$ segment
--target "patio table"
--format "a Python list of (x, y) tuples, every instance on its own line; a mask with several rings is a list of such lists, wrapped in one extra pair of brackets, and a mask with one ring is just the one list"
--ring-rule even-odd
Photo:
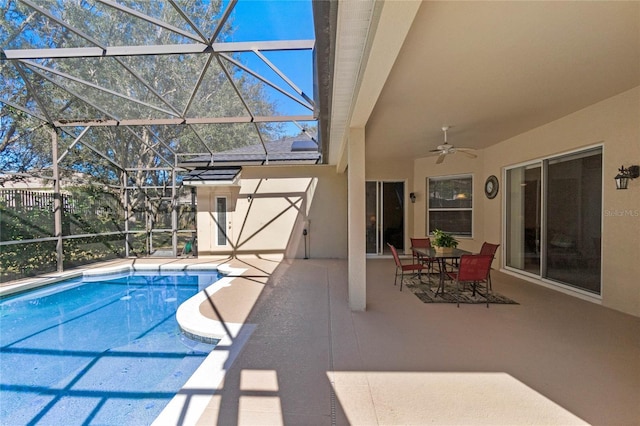
[(432, 247), (427, 248), (419, 247), (411, 247), (411, 250), (426, 258), (434, 259), (438, 262), (439, 272), (439, 284), (435, 294), (436, 295), (444, 293), (444, 286), (446, 262), (448, 260), (459, 260), (463, 254), (464, 255), (472, 254), (471, 252), (457, 248), (449, 250), (443, 252), (437, 251)]

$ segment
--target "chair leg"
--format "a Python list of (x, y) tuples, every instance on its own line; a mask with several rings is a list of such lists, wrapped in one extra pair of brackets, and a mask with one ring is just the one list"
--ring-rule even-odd
[(402, 291), (403, 282), (404, 278), (404, 271), (402, 271), (401, 274), (401, 280), (400, 287), (400, 291)]
[(396, 267), (394, 279), (394, 286), (398, 285), (397, 284), (397, 276), (398, 268)]
[(488, 297), (490, 293), (490, 278), (488, 278), (486, 282), (485, 292), (486, 306), (488, 309), (489, 307), (489, 301)]

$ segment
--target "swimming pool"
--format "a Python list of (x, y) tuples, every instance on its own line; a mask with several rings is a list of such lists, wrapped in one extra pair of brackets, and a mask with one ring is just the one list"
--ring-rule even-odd
[(0, 305), (0, 424), (64, 424), (139, 425), (150, 424), (215, 346), (192, 341), (183, 336), (175, 319), (175, 312), (181, 303), (219, 279), (218, 271), (163, 271), (159, 272), (136, 272), (71, 279), (57, 284), (2, 299)]

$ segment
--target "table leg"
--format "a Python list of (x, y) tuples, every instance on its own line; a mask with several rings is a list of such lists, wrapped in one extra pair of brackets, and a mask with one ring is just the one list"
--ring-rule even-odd
[(445, 263), (446, 263), (445, 259), (439, 258), (438, 257), (439, 269), (439, 284), (435, 294), (435, 296), (438, 296), (438, 294), (444, 294), (444, 286), (446, 269), (445, 268)]

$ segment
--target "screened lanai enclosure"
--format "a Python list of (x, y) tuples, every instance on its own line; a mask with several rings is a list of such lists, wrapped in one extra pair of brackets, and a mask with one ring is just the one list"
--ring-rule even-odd
[(117, 257), (157, 255), (172, 256), (190, 255), (196, 253), (196, 199), (188, 174), (231, 166), (324, 162), (318, 122), (316, 33), (311, 1), (101, 0), (0, 0), (0, 67), (3, 83), (0, 89), (1, 120), (0, 139), (0, 279), (4, 281)]

